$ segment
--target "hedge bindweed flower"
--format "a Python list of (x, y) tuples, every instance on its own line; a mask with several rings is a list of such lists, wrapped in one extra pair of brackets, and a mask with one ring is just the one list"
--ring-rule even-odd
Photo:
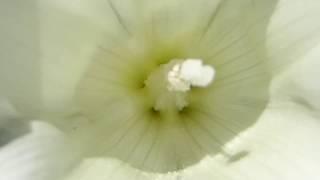
[(132, 179), (143, 180), (174, 179), (193, 180), (198, 179), (247, 180), (254, 179), (279, 180), (319, 179), (320, 146), (317, 139), (320, 134), (319, 114), (320, 100), (318, 80), (320, 51), (320, 26), (319, 17), (320, 1), (314, 0), (164, 0), (160, 1), (142, 0), (77, 0), (71, 1), (55, 0), (27, 1), (7, 0), (0, 2), (1, 13), (0, 94), (0, 180), (112, 180)]

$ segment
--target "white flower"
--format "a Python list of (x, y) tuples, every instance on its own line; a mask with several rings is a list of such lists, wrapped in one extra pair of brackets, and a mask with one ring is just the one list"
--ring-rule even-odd
[(230, 180), (282, 180), (319, 179), (320, 146), (317, 140), (320, 128), (319, 119), (320, 97), (318, 80), (320, 63), (320, 20), (320, 1), (316, 0), (167, 0), (160, 1), (142, 0), (138, 1), (130, 0), (33, 0), (29, 1), (5, 0), (0, 2), (0, 160), (0, 180), (112, 180), (132, 179), (145, 180), (158, 179), (209, 180), (213, 179)]

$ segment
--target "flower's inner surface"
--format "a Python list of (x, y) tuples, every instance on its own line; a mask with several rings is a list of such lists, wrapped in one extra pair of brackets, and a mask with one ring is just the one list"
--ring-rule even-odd
[[(230, 162), (238, 156), (236, 150), (229, 151), (227, 147), (235, 147), (231, 142), (242, 132), (254, 124), (263, 110), (268, 100), (268, 89), (270, 78), (266, 64), (267, 58), (265, 44), (266, 22), (255, 18), (250, 13), (256, 9), (243, 11), (229, 7), (251, 7), (253, 2), (249, 0), (244, 2), (236, 1), (225, 1), (217, 11), (213, 8), (209, 8), (206, 16), (202, 16), (192, 19), (182, 19), (194, 7), (189, 7), (186, 14), (176, 13), (181, 6), (168, 10), (169, 6), (153, 9), (152, 16), (142, 15), (143, 22), (136, 24), (127, 23), (117, 10), (116, 0), (112, 9), (117, 12), (114, 17), (114, 27), (118, 28), (106, 35), (92, 59), (85, 74), (79, 82), (75, 93), (74, 102), (77, 112), (86, 120), (75, 122), (71, 132), (85, 153), (83, 157), (115, 158), (137, 169), (150, 172), (165, 173), (184, 169), (196, 164), (206, 157), (220, 155), (230, 158)], [(150, 5), (155, 5), (154, 1), (150, 1)]]
[[(73, 133), (76, 138), (82, 137), (87, 141), (88, 157), (116, 158), (133, 167), (141, 170), (161, 173), (180, 170), (195, 164), (207, 156), (221, 154), (230, 156), (237, 155), (228, 153), (225, 146), (242, 131), (252, 125), (259, 115), (266, 103), (268, 79), (261, 59), (248, 57), (235, 64), (231, 63), (226, 66), (222, 66), (217, 62), (208, 60), (204, 58), (198, 59), (190, 59), (185, 51), (169, 46), (156, 45), (156, 49), (146, 49), (133, 55), (125, 55), (118, 53), (129, 51), (125, 48), (120, 48), (120, 51), (102, 49), (94, 60), (80, 83), (75, 99), (80, 113), (89, 121), (85, 124), (79, 124)], [(205, 57), (200, 52), (195, 51), (189, 57)], [(226, 61), (223, 56), (219, 61)]]

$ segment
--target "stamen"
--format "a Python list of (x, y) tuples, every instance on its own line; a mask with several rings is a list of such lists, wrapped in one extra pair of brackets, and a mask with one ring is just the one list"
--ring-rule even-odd
[(203, 63), (201, 59), (188, 59), (182, 62), (175, 65), (174, 65), (172, 69), (168, 72), (167, 76), (168, 84), (167, 88), (171, 91), (178, 91), (185, 92), (190, 90), (192, 86), (199, 87), (206, 87), (211, 84), (213, 80), (215, 75), (215, 71), (213, 67), (208, 65), (203, 65)]

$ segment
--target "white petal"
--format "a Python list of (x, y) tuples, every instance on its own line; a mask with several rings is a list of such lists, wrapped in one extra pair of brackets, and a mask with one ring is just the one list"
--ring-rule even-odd
[(67, 176), (62, 180), (100, 180), (104, 179), (113, 180), (123, 180), (132, 179), (147, 180), (147, 178), (140, 172), (129, 167), (125, 164), (115, 159), (111, 159), (105, 158), (107, 159), (99, 158), (91, 158), (93, 159), (88, 159), (84, 161), (73, 171)]
[[(0, 148), (0, 178), (4, 180), (48, 180), (55, 179), (60, 176), (67, 166), (68, 162), (64, 162), (63, 156), (56, 156), (59, 151), (61, 155), (61, 149), (64, 142), (62, 134), (53, 127), (47, 124), (40, 122), (34, 121), (30, 124), (29, 131), (14, 139), (9, 142)], [(9, 130), (13, 131), (16, 129), (11, 129)]]
[(320, 13), (320, 1), (314, 0), (298, 1), (300, 0), (280, 0), (277, 5), (274, 13), (271, 19), (267, 34), (268, 54), (269, 52), (270, 59), (274, 73), (287, 67), (287, 65), (300, 60), (302, 57), (320, 41), (320, 23), (318, 20)]
[[(230, 30), (232, 32), (227, 33), (225, 42), (218, 44), (216, 51), (222, 50), (224, 46), (231, 47), (218, 56), (217, 60), (223, 58), (228, 60), (237, 59), (237, 56), (241, 56), (242, 60), (236, 61), (235, 66), (231, 67), (231, 69), (242, 67), (243, 72), (247, 72), (246, 69), (256, 63), (257, 56), (262, 57), (261, 61), (265, 60), (264, 54), (259, 52), (255, 53), (249, 53), (256, 49), (254, 45), (262, 38), (264, 40), (267, 21), (272, 12), (275, 1), (254, 2), (250, 0), (245, 0), (241, 1), (230, 1), (222, 7), (220, 19), (215, 19), (212, 29), (208, 29), (208, 32), (203, 44), (205, 51), (212, 53), (211, 47), (215, 47), (217, 42), (217, 37), (221, 37), (220, 33), (224, 34), (226, 30)], [(214, 19), (214, 14), (212, 15), (216, 7), (216, 1), (202, 1), (199, 4), (195, 1), (184, 1), (184, 6), (182, 6), (182, 12), (179, 5), (183, 1), (165, 1), (157, 2), (149, 1), (145, 7), (151, 6), (143, 11), (146, 15), (145, 21), (151, 20), (153, 16), (147, 16), (154, 14), (159, 29), (156, 28), (161, 37), (166, 37), (163, 39), (168, 40), (181, 32), (189, 31), (194, 27), (199, 30), (197, 25), (201, 24), (201, 28), (203, 28), (204, 22), (208, 23), (210, 13)], [(91, 178), (99, 180), (99, 177), (116, 180), (121, 179), (118, 175), (124, 178), (132, 177), (134, 170), (127, 168), (125, 163), (120, 163), (107, 156), (92, 158), (85, 155), (83, 157), (83, 161), (66, 179), (82, 179)], [(135, 146), (135, 143), (139, 145), (139, 130), (143, 129), (145, 124), (141, 123), (141, 124), (135, 123), (139, 125), (136, 132), (127, 132), (126, 129), (121, 129), (117, 131), (115, 138), (109, 134), (114, 128), (110, 125), (105, 129), (106, 134), (91, 133), (97, 135), (97, 138), (92, 141), (102, 142), (93, 146), (84, 145), (89, 149), (95, 151), (104, 146), (104, 145), (112, 148), (115, 141), (120, 137), (119, 144), (122, 146), (116, 146), (116, 152), (112, 152), (115, 154), (119, 153), (130, 153)], [(157, 160), (157, 156), (152, 153), (152, 157), (148, 159), (148, 166), (155, 164), (155, 166), (169, 165), (162, 162), (169, 162), (167, 161)], [(258, 101), (261, 96), (256, 94), (253, 90), (249, 91), (254, 87), (243, 83), (243, 87), (241, 90), (252, 97), (252, 92), (254, 92), (254, 96), (258, 96)], [(140, 159), (148, 153), (140, 154), (131, 152), (133, 157), (127, 156), (130, 158), (136, 158), (133, 162), (139, 164), (144, 161)], [(118, 113), (119, 115), (115, 115), (116, 111), (109, 114), (110, 113), (105, 113), (106, 118), (116, 116), (113, 120), (127, 113), (125, 112)], [(229, 90), (226, 94), (222, 89), (223, 95), (242, 93), (233, 87), (228, 89)], [(186, 148), (181, 146), (184, 151), (182, 154), (186, 154), (186, 159), (189, 154), (196, 145)], [(167, 173), (167, 176), (159, 176), (159, 179), (173, 179), (177, 177)], [(169, 137), (164, 137), (165, 141), (170, 138), (179, 142), (180, 138), (184, 138), (186, 137), (168, 136)], [(251, 77), (257, 73), (261, 73), (259, 67), (248, 73)], [(189, 11), (193, 9), (193, 5), (196, 5), (197, 10), (194, 17)], [(189, 16), (193, 20), (205, 17), (204, 21), (189, 21)], [(121, 8), (121, 4), (128, 1), (117, 1), (116, 6)], [(79, 133), (81, 138), (90, 132)], [(257, 23), (260, 17), (264, 20), (262, 24)], [(168, 23), (163, 16), (170, 16)], [(239, 38), (242, 39), (243, 35), (245, 40), (240, 42), (236, 40)], [(144, 151), (145, 147), (141, 147), (141, 149), (138, 149), (140, 153)], [(231, 115), (233, 119), (238, 119), (239, 116)], [(246, 127), (246, 123), (251, 124), (251, 123), (245, 122), (240, 125)], [(213, 171), (219, 176), (220, 171)], [(130, 27), (135, 31), (134, 24)], [(247, 34), (248, 28), (252, 34)], [(263, 49), (265, 44), (263, 44), (259, 48)], [(208, 174), (204, 174), (204, 176), (209, 178)], [(245, 23), (241, 23), (243, 19), (245, 19)], [(153, 174), (149, 176), (157, 176), (157, 174)], [(167, 157), (174, 156), (173, 153)], [(120, 167), (116, 168), (118, 162)], [(238, 42), (233, 46), (234, 41)], [(237, 78), (233, 79), (231, 81), (238, 80)], [(165, 13), (167, 9), (170, 13)], [(208, 138), (203, 141), (208, 142)], [(158, 151), (163, 151), (160, 147)], [(126, 5), (123, 9), (127, 9)], [(220, 61), (220, 65), (224, 64)], [(225, 76), (231, 74), (223, 74)], [(171, 168), (163, 168), (167, 170)], [(265, 88), (262, 89), (265, 93)], [(127, 127), (127, 124), (122, 125)], [(121, 139), (126, 134), (125, 138)], [(107, 140), (111, 142), (113, 143), (108, 143)], [(164, 151), (159, 153), (167, 152), (163, 150)], [(168, 149), (166, 147), (162, 149)]]
[(92, 55), (95, 50), (99, 49), (99, 41), (102, 36), (102, 32), (107, 32), (110, 34), (118, 34), (119, 28), (117, 20), (112, 13), (107, 2), (100, 0), (91, 1), (87, 0), (70, 1), (59, 1), (47, 0), (43, 1), (33, 0), (26, 2), (16, 0), (10, 1), (5, 0), (0, 2), (1, 11), (0, 18), (1, 25), (0, 36), (1, 40), (0, 45), (0, 85), (1, 96), (9, 98), (20, 111), (34, 114), (40, 111), (45, 107), (49, 108), (54, 107), (60, 110), (65, 107), (58, 103), (63, 103), (66, 107), (72, 95), (74, 87), (84, 71), (88, 63), (93, 59)]
[(288, 104), (285, 106), (277, 106), (267, 111), (260, 121), (250, 130), (243, 134), (239, 139), (241, 145), (235, 146), (234, 149), (235, 154), (239, 153), (244, 155), (237, 158), (233, 161), (229, 161), (223, 157), (214, 159), (209, 158), (203, 161), (199, 167), (192, 169), (186, 173), (186, 179), (194, 179), (199, 178), (205, 180), (215, 177), (219, 179), (234, 180), (254, 180), (258, 178), (262, 180), (278, 179), (289, 180), (297, 180), (304, 179), (317, 180), (320, 174), (317, 170), (320, 158), (320, 147), (316, 140), (319, 135), (320, 125), (317, 118), (313, 117), (308, 110), (303, 107), (292, 104)]
[[(40, 64), (41, 72), (42, 92), (43, 96), (44, 106), (51, 109), (53, 108), (57, 111), (63, 111), (69, 105), (78, 82), (86, 71), (86, 69), (94, 58), (93, 54), (100, 48), (99, 40), (102, 38), (102, 32), (106, 31), (107, 24), (113, 27), (115, 26), (108, 24), (109, 16), (103, 16), (101, 8), (108, 5), (99, 0), (88, 2), (90, 1), (54, 1), (49, 0), (45, 1), (39, 1), (39, 25), (41, 60)], [(106, 17), (103, 25), (101, 17)]]
[(28, 112), (29, 113), (37, 111), (40, 106), (41, 108), (40, 89), (40, 59), (41, 53), (39, 47), (39, 28), (37, 12), (37, 4), (33, 1), (27, 1), (29, 2), (13, 0), (14, 1), (5, 0), (0, 2), (0, 50), (0, 96), (10, 99), (20, 111)]
[[(17, 66), (1, 60), (5, 67), (12, 67), (11, 72), (28, 72), (37, 73), (34, 77), (43, 77), (40, 81), (33, 80), (34, 86), (31, 88), (38, 87), (41, 91), (34, 94), (42, 94), (46, 106), (52, 108), (64, 109), (66, 107), (61, 105), (68, 105), (78, 81), (86, 70), (94, 52), (99, 44), (99, 39), (104, 36), (105, 31), (115, 36), (133, 32), (139, 30), (140, 21), (132, 21), (132, 14), (133, 1), (118, 1), (110, 7), (110, 3), (105, 13), (104, 11), (103, 1), (93, 1), (97, 3), (89, 3), (89, 1), (75, 1), (71, 2), (57, 1), (43, 1), (39, 3), (40, 10), (39, 17), (41, 37), (31, 38), (28, 42), (38, 42), (36, 50), (40, 52), (40, 61), (21, 71), (15, 69)], [(295, 152), (290, 153), (286, 150), (296, 149), (300, 152), (307, 152), (311, 155), (306, 155), (299, 159), (303, 165), (312, 164), (310, 157), (319, 157), (312, 150), (310, 144), (306, 141), (315, 136), (318, 130), (314, 118), (302, 113), (292, 115), (291, 112), (296, 111), (301, 110), (301, 108), (294, 108), (290, 109), (285, 107), (290, 113), (286, 115), (281, 111), (277, 112), (273, 111), (257, 124), (252, 133), (250, 130), (246, 141), (247, 145), (243, 150), (249, 154), (239, 161), (230, 163), (233, 165), (224, 166), (214, 160), (212, 163), (204, 162), (205, 169), (201, 164), (197, 174), (193, 169), (191, 175), (186, 173), (185, 178), (194, 179), (203, 179), (215, 177), (222, 179), (254, 179), (259, 176), (262, 179), (274, 179), (278, 177), (293, 179), (297, 177), (301, 178), (300, 174), (288, 174), (288, 170), (298, 173), (293, 166), (289, 168), (287, 165), (288, 159), (295, 159), (298, 157)], [(121, 173), (114, 173), (112, 169), (119, 163), (109, 159), (86, 159), (80, 169), (76, 170), (66, 179), (79, 178), (88, 179), (90, 178), (109, 177), (109, 173), (117, 175), (111, 175), (111, 179), (127, 179), (133, 174), (134, 170), (125, 168), (118, 171)], [(174, 1), (172, 8), (169, 9), (173, 18), (169, 20), (170, 26), (166, 29), (163, 25), (161, 30), (163, 34), (169, 34), (173, 36), (182, 31), (176, 31), (174, 26), (181, 18), (180, 10), (175, 9), (180, 6), (179, 1)], [(249, 2), (256, 3), (258, 8), (254, 10), (259, 18), (260, 7), (264, 7), (268, 12), (274, 4), (274, 1), (257, 2), (253, 1), (235, 1), (234, 6), (241, 11), (246, 10), (251, 10), (250, 8), (246, 9)], [(232, 58), (229, 54), (234, 55), (236, 49), (239, 55), (251, 48), (253, 46), (242, 48), (241, 42), (230, 49), (233, 53), (227, 51), (219, 56)], [(276, 41), (271, 41), (270, 52), (272, 59), (287, 59), (291, 60), (288, 55), (280, 56), (274, 52)], [(222, 30), (234, 28), (237, 21), (242, 20), (242, 16), (232, 21), (220, 22), (223, 26)], [(189, 13), (193, 5), (186, 3), (182, 16), (189, 17), (193, 20), (199, 17)], [(196, 24), (196, 21), (188, 21), (190, 18), (186, 18), (181, 21), (183, 25), (183, 31)], [(25, 178), (36, 178), (23, 173), (14, 175), (5, 169), (9, 173), (7, 176), (15, 180), (21, 177)], [(239, 37), (239, 33), (229, 34), (228, 40), (221, 44), (221, 48)], [(124, 21), (126, 25), (119, 23), (119, 17), (115, 17), (114, 9), (122, 13), (124, 17), (129, 18)], [(312, 179), (315, 171), (306, 169), (306, 177)], [(10, 152), (13, 152), (9, 144), (3, 151), (11, 156)], [(290, 38), (297, 40), (294, 35), (280, 43), (293, 43)], [(159, 8), (161, 13), (159, 20), (163, 18), (165, 8)], [(30, 166), (33, 172), (39, 172), (38, 166)], [(249, 24), (239, 27), (239, 32), (243, 32)], [(209, 33), (209, 40), (216, 37), (217, 33)], [(28, 82), (25, 78), (28, 73), (24, 73), (21, 77), (24, 83)], [(215, 5), (216, 2), (210, 1), (202, 1), (206, 4)], [(302, 125), (297, 125), (300, 118), (304, 120)], [(108, 21), (101, 17), (105, 17), (109, 20), (113, 12), (113, 19)], [(5, 90), (8, 92), (18, 86), (11, 87)], [(290, 127), (296, 131), (288, 131), (285, 127)], [(274, 116), (275, 112), (281, 114), (278, 118)], [(269, 129), (276, 129), (272, 134), (269, 133)], [(1, 80), (11, 74), (7, 72)], [(11, 40), (14, 35), (10, 35), (7, 41)], [(284, 128), (277, 129), (278, 123)], [(163, 3), (163, 7), (167, 7), (168, 3)], [(306, 23), (312, 27), (318, 25)], [(214, 28), (209, 31), (220, 31)], [(280, 32), (271, 29), (270, 32)], [(273, 168), (273, 162), (278, 163)], [(104, 171), (112, 167), (109, 172)], [(213, 10), (208, 5), (208, 10)], [(37, 144), (34, 146), (38, 147), (41, 145)], [(254, 171), (251, 175), (247, 173)], [(9, 83), (5, 78), (4, 82)], [(200, 5), (196, 7), (202, 9)], [(229, 20), (227, 18), (219, 20)], [(275, 19), (273, 24), (277, 24)], [(20, 55), (16, 59), (21, 59)], [(13, 29), (9, 26), (8, 30)], [(231, 7), (230, 10), (236, 10)], [(290, 50), (296, 50), (295, 47)], [(298, 117), (299, 119), (291, 120)], [(279, 140), (278, 137), (284, 138)], [(155, 3), (150, 1), (152, 5)], [(264, 5), (268, 5), (267, 9)], [(253, 16), (249, 12), (248, 15)], [(248, 59), (252, 59), (251, 55)], [(29, 98), (27, 102), (31, 102)], [(47, 168), (44, 172), (48, 172)], [(277, 139), (276, 144), (274, 139)], [(284, 170), (279, 172), (280, 169)]]
[(279, 76), (278, 76), (273, 85), (272, 93), (274, 94), (274, 101), (291, 101), (304, 106), (309, 109), (318, 114), (320, 106), (320, 86), (319, 82), (320, 72), (319, 70), (320, 66), (320, 41), (317, 46), (308, 51), (305, 56), (301, 57), (300, 60)]
[(304, 179), (317, 180), (320, 176), (318, 169), (320, 158), (320, 146), (317, 140), (320, 134), (319, 112), (320, 104), (320, 96), (319, 98), (320, 87), (318, 81), (320, 74), (319, 68), (320, 46), (315, 40), (312, 48), (311, 46), (302, 54), (297, 58), (297, 62), (288, 67), (286, 71), (279, 75), (274, 82), (271, 91), (271, 102), (267, 110), (259, 121), (247, 131), (243, 132), (230, 146), (236, 155), (241, 154), (233, 162), (224, 157), (209, 158), (203, 161), (199, 167), (189, 169), (184, 176), (186, 179), (191, 180), (198, 178), (208, 180), (213, 178), (231, 180), (254, 180), (258, 178), (262, 180), (278, 179), (287, 180), (297, 180)]
[(207, 157), (201, 162), (178, 173), (160, 174), (146, 173), (130, 168), (127, 164), (114, 159), (106, 158), (87, 159), (71, 173), (67, 176), (65, 180), (84, 180), (88, 179), (99, 180), (103, 179), (118, 180), (131, 178), (141, 180), (145, 179), (174, 180), (178, 178), (185, 180), (193, 180), (197, 179), (206, 180), (210, 180), (214, 178), (224, 180), (256, 180), (258, 176), (262, 180), (278, 179), (289, 180), (298, 180), (305, 179), (316, 180), (319, 176), (318, 167), (318, 163), (320, 159), (320, 147), (316, 140), (319, 135), (320, 125), (317, 118), (312, 115), (309, 110), (302, 106), (290, 102), (285, 104), (272, 104), (259, 121), (259, 122), (247, 131), (241, 134), (229, 144), (231, 154), (226, 156)]

